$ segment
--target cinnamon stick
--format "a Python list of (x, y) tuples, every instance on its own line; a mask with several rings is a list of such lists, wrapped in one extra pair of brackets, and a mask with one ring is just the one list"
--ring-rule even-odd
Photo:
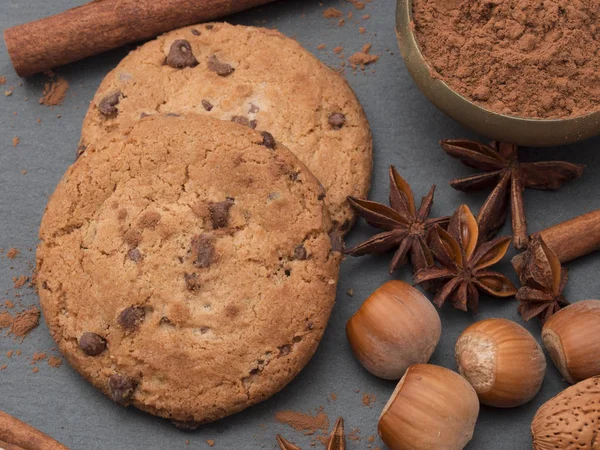
[(4, 31), (4, 37), (10, 58), (18, 75), (24, 77), (116, 48), (125, 44), (150, 38), (167, 31), (188, 25), (212, 20), (273, 1), (274, 0), (94, 0), (89, 3), (47, 18), (10, 28)]
[(9, 450), (69, 450), (69, 449), (38, 430), (19, 420), (1, 411), (0, 412), (0, 447)]
[[(600, 250), (600, 210), (596, 210), (552, 226), (538, 233), (542, 238), (546, 244), (558, 257), (561, 263), (567, 262), (595, 251)], [(518, 261), (522, 254), (513, 257), (513, 261)]]

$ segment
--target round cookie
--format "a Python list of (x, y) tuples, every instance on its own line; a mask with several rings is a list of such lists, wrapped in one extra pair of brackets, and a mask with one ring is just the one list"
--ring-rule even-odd
[(109, 135), (94, 144), (70, 167), (52, 195), (41, 223), (37, 262), (37, 285), (46, 322), (62, 353), (75, 369), (117, 403), (134, 406), (186, 426), (217, 420), (268, 398), (294, 378), (313, 355), (322, 336), (333, 305), (341, 255), (336, 231), (330, 234), (332, 225), (318, 181), (290, 151), (274, 141), (270, 135), (235, 124), (192, 114), (188, 116), (156, 115), (137, 122), (125, 137), (121, 133)]
[(194, 112), (268, 131), (297, 155), (321, 182), (327, 191), (327, 202), (333, 219), (344, 232), (353, 224), (354, 214), (346, 199), (348, 195), (365, 199), (369, 190), (372, 165), (372, 140), (369, 125), (360, 103), (344, 78), (323, 64), (295, 41), (276, 31), (261, 28), (215, 23), (184, 28), (167, 33), (131, 52), (103, 81), (92, 102), (82, 127), (81, 149), (94, 142), (109, 131), (128, 128), (145, 114)]

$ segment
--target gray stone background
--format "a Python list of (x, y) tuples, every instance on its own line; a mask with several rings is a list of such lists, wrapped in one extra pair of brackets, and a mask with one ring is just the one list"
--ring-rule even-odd
[[(21, 343), (8, 336), (0, 335), (0, 365), (9, 365), (0, 372), (0, 409), (20, 418), (74, 449), (208, 448), (206, 439), (214, 439), (216, 449), (276, 449), (275, 436), (278, 432), (306, 449), (314, 439), (273, 420), (277, 410), (313, 412), (321, 406), (333, 422), (337, 416), (344, 416), (348, 432), (357, 427), (361, 441), (348, 441), (349, 449), (383, 446), (378, 438), (370, 445), (366, 438), (376, 434), (377, 418), (395, 384), (372, 377), (355, 361), (345, 340), (344, 323), (371, 292), (390, 278), (386, 270), (390, 255), (346, 260), (342, 265), (337, 301), (327, 332), (315, 357), (304, 370), (286, 389), (262, 404), (189, 434), (177, 430), (164, 421), (132, 409), (121, 409), (82, 380), (66, 363), (56, 370), (41, 360), (38, 373), (32, 373), (31, 357), (36, 350), (57, 355), (44, 323)], [(379, 62), (363, 72), (345, 71), (348, 79), (364, 106), (373, 131), (375, 152), (371, 199), (386, 202), (388, 192), (387, 167), (393, 163), (412, 186), (417, 197), (425, 195), (431, 184), (438, 184), (433, 214), (448, 215), (463, 202), (476, 212), (488, 193), (468, 195), (451, 190), (448, 180), (474, 172), (444, 154), (436, 143), (443, 138), (476, 137), (428, 103), (410, 78), (399, 55), (394, 30), (394, 0), (374, 0), (361, 11), (345, 1), (284, 0), (228, 18), (235, 23), (273, 27), (295, 38), (327, 64), (338, 67), (340, 60), (331, 49), (342, 44), (346, 58), (369, 42), (373, 53), (381, 56)], [(13, 289), (12, 276), (30, 275), (39, 224), (47, 199), (67, 167), (73, 162), (81, 124), (88, 103), (102, 78), (133, 46), (117, 50), (61, 68), (57, 72), (71, 83), (64, 105), (50, 108), (38, 104), (46, 77), (40, 76), (21, 81), (13, 72), (3, 41), (0, 45), (0, 74), (8, 79), (3, 91), (14, 85), (12, 97), (0, 96), (0, 249), (18, 248), (22, 253), (13, 261), (0, 254), (0, 299), (18, 299), (24, 308), (39, 301), (32, 288)], [(527, 191), (526, 206), (530, 232), (600, 207), (598, 168), (600, 137), (574, 145), (547, 149), (524, 149), (521, 153), (525, 160), (563, 159), (589, 166), (583, 178), (556, 192)], [(539, 406), (566, 386), (551, 363), (541, 392), (530, 404), (516, 409), (502, 410), (483, 407), (470, 449), (530, 449), (529, 423)], [(506, 317), (520, 322), (515, 300), (482, 299), (479, 314), (474, 316), (447, 308), (442, 309), (443, 337), (431, 362), (455, 369), (452, 349), (459, 334), (470, 323), (488, 317)], [(5, 28), (54, 14), (84, 2), (80, 0), (0, 0), (0, 28)], [(568, 264), (571, 278), (565, 294), (572, 301), (596, 297), (600, 286), (597, 265), (600, 255), (592, 255)], [(342, 27), (321, 15), (329, 5), (354, 14)], [(348, 237), (350, 243), (357, 243), (376, 231), (362, 222)], [(377, 397), (371, 408), (363, 406), (361, 400), (365, 392)], [(516, 282), (508, 257), (499, 267)], [(6, 358), (6, 351), (21, 349), (21, 357)], [(393, 277), (410, 280), (410, 272), (404, 269)], [(533, 323), (527, 326), (539, 339), (539, 324)], [(22, 140), (16, 148), (11, 144), (14, 135)], [(317, 50), (317, 44), (326, 44), (326, 50)], [(352, 298), (345, 293), (351, 288), (355, 291)], [(359, 34), (359, 25), (366, 28), (365, 34)]]

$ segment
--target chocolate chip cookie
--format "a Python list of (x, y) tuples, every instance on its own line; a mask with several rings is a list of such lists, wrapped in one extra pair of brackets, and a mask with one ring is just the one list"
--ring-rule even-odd
[(268, 132), (194, 114), (180, 116), (152, 115), (133, 124), (127, 134), (110, 134), (90, 145), (63, 177), (49, 201), (40, 229), (41, 242), (37, 251), (37, 283), (46, 322), (62, 353), (75, 369), (118, 404), (131, 405), (189, 427), (221, 418), (268, 398), (295, 377), (317, 349), (333, 305), (341, 252), (323, 197), (322, 187), (306, 167)]
[(327, 193), (327, 201), (333, 219), (343, 231), (347, 231), (353, 222), (354, 214), (346, 199), (349, 195), (364, 199), (369, 191), (372, 162), (372, 141), (369, 126), (361, 105), (343, 77), (324, 65), (295, 41), (275, 31), (261, 28), (216, 23), (188, 27), (167, 33), (133, 51), (105, 78), (91, 104), (83, 125), (81, 150), (109, 131), (128, 128), (143, 116), (158, 113), (175, 113), (194, 112), (241, 124), (254, 129), (268, 131), (297, 155), (323, 184)]

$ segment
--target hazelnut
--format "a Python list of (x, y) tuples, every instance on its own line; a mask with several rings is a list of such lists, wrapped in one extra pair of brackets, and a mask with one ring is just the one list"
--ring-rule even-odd
[(419, 291), (405, 282), (394, 280), (387, 282), (374, 292), (369, 297), (346, 324), (346, 335), (354, 354), (364, 367), (374, 375), (384, 379), (396, 380), (402, 377), (408, 367), (414, 364), (428, 362), (439, 341), (441, 333), (441, 323), (438, 313), (429, 300)]
[(399, 382), (390, 399), (384, 408), (378, 423), (378, 433), (390, 450), (459, 450), (464, 448), (473, 436), (474, 428), (479, 412), (479, 401), (473, 388), (463, 377), (448, 369), (430, 364), (420, 364), (409, 367), (404, 376)]
[(534, 450), (553, 450), (557, 449), (568, 450), (595, 450), (599, 449), (598, 430), (600, 419), (600, 410), (597, 406), (600, 398), (600, 375), (580, 382), (568, 388), (541, 406), (537, 412), (532, 422), (531, 429)]
[(600, 374), (600, 300), (585, 300), (570, 305), (554, 314), (545, 324), (542, 330), (542, 341), (552, 360), (564, 378), (571, 384)]
[(528, 402), (538, 393), (545, 375), (546, 363), (542, 349), (532, 335), (524, 328), (515, 322), (505, 319), (487, 319), (475, 323), (467, 328), (460, 336), (456, 344), (455, 355), (459, 371), (471, 384), (477, 393), (481, 402), (485, 405), (504, 408), (515, 407)]

